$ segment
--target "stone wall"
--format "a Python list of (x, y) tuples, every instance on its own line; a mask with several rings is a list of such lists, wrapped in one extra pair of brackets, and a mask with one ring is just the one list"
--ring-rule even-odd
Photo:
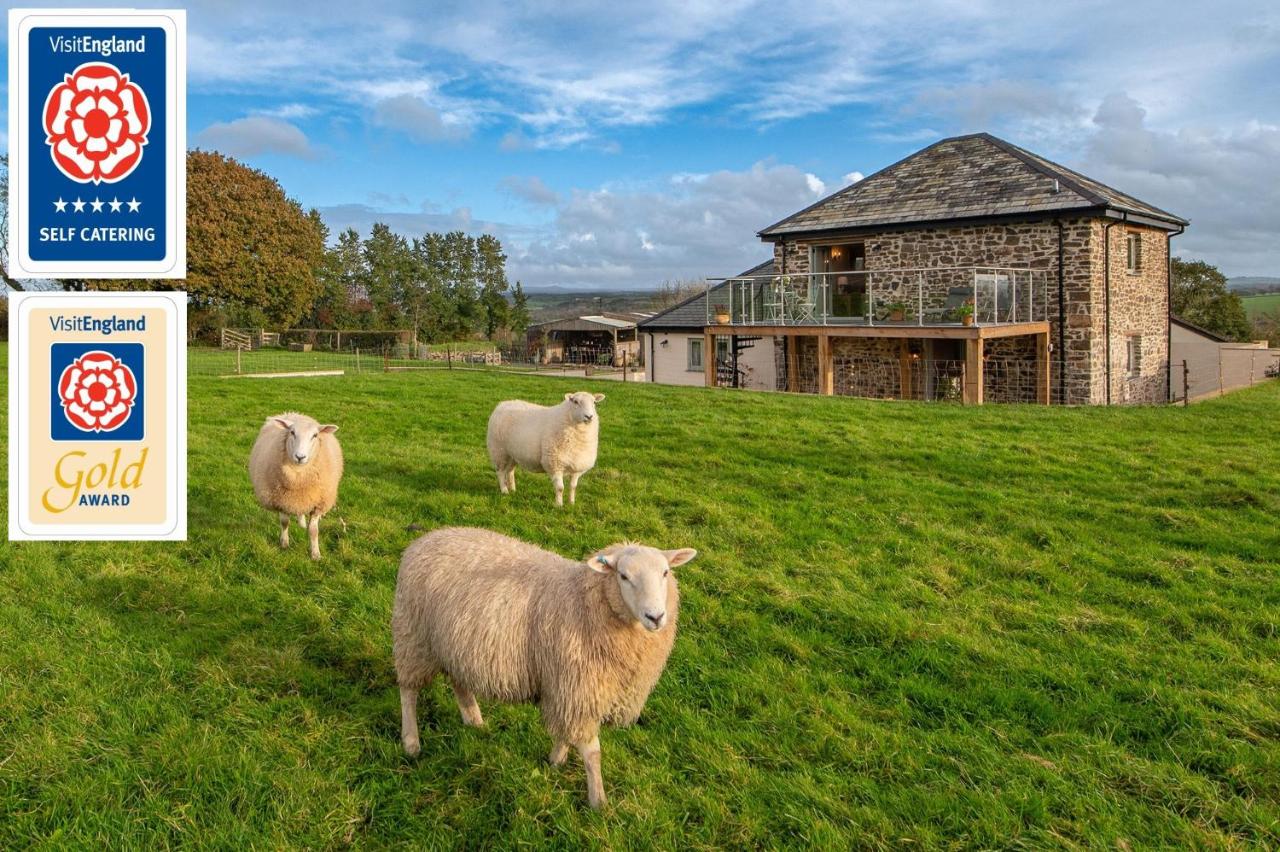
[[(1033, 222), (922, 229), (898, 229), (851, 238), (865, 243), (866, 265), (876, 298), (899, 283), (875, 271), (948, 267), (1029, 267), (1040, 272), (1036, 279), (1036, 306), (1044, 305), (1051, 325), (1051, 394), (1054, 402), (1074, 404), (1106, 404), (1106, 303), (1104, 281), (1104, 232), (1106, 219), (1073, 219), (1063, 221), (1064, 292), (1067, 376), (1065, 401), (1060, 396), (1058, 315), (1058, 226), (1052, 222)], [(1113, 403), (1163, 401), (1163, 378), (1167, 355), (1166, 329), (1168, 309), (1165, 276), (1168, 243), (1164, 231), (1118, 223), (1111, 228), (1111, 354)], [(790, 241), (774, 245), (775, 271), (799, 274), (809, 272), (809, 243)], [(1142, 264), (1137, 275), (1126, 272), (1125, 235), (1132, 230), (1142, 232)], [(948, 283), (945, 272), (933, 276), (926, 292), (926, 317), (945, 300)], [(1126, 374), (1127, 338), (1131, 335), (1141, 335), (1142, 371), (1130, 379)]]

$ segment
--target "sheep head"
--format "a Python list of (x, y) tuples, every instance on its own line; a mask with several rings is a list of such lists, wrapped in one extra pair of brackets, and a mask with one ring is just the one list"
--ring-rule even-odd
[(637, 623), (649, 631), (658, 631), (671, 621), (667, 611), (668, 597), (668, 584), (674, 581), (670, 570), (692, 560), (698, 552), (692, 548), (662, 550), (641, 545), (626, 545), (620, 548), (592, 556), (587, 563), (590, 568), (598, 573), (612, 576), (617, 583), (620, 596)]
[(318, 449), (321, 434), (334, 434), (339, 427), (331, 424), (322, 425), (311, 418), (299, 415), (272, 417), (273, 422), (281, 429), (287, 430), (284, 441), (285, 463), (301, 466), (308, 464), (315, 456)]

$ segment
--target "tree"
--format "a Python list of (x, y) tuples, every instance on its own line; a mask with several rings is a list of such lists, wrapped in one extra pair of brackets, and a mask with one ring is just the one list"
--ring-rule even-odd
[(8, 195), (9, 175), (7, 155), (0, 155), (0, 274), (3, 278), (4, 284), (13, 289), (21, 291), (25, 288), (16, 280), (9, 276), (8, 239)]
[(1226, 277), (1215, 267), (1203, 261), (1185, 261), (1175, 256), (1172, 260), (1172, 313), (1182, 319), (1232, 340), (1245, 341), (1251, 338), (1251, 329), (1245, 309), (1239, 295), (1228, 290)]
[(652, 307), (658, 311), (665, 310), (693, 296), (705, 292), (707, 286), (705, 280), (669, 280), (662, 283), (654, 297)]
[(493, 340), (498, 330), (508, 326), (510, 306), (506, 297), (508, 284), (505, 273), (506, 258), (499, 240), (490, 235), (483, 235), (475, 241), (477, 274), (480, 284), (480, 302), (484, 335), (487, 339)]
[(515, 337), (522, 340), (531, 321), (531, 316), (528, 304), (528, 298), (522, 287), (521, 282), (517, 281), (512, 291), (512, 301), (508, 316), (508, 326)]
[(298, 202), (288, 197), (275, 178), (216, 152), (192, 151), (187, 156), (187, 276), (185, 280), (104, 280), (84, 282), (90, 290), (185, 289), (190, 298), (189, 323), (194, 333), (223, 324), (258, 324), (287, 328), (309, 314), (322, 286), (315, 275), (324, 255), (324, 236), (317, 213), (306, 214)]

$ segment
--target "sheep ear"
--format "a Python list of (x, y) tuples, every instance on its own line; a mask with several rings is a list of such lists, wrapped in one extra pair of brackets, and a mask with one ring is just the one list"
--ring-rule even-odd
[(684, 548), (680, 549), (662, 551), (670, 567), (674, 568), (689, 562), (697, 556), (697, 550), (690, 548)]
[(340, 428), (336, 425), (331, 424), (327, 424), (320, 427), (319, 432), (328, 434), (332, 434), (336, 432)]
[(606, 395), (602, 393), (594, 394), (594, 400), (598, 403), (603, 401), (606, 397)]
[(571, 400), (573, 396), (573, 392), (569, 392), (564, 395), (564, 400), (567, 401)]
[(590, 558), (587, 564), (592, 570), (602, 574), (608, 574), (613, 572), (617, 566), (617, 555), (611, 555), (599, 554)]
[(291, 423), (287, 419), (276, 417), (270, 419), (277, 425), (282, 428), (287, 429), (291, 428)]

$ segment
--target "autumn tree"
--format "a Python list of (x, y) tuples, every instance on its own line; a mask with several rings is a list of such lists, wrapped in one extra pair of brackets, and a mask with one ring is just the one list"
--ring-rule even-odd
[(315, 275), (324, 255), (324, 235), (317, 212), (306, 213), (298, 202), (288, 197), (275, 178), (216, 152), (194, 151), (187, 154), (187, 276), (185, 280), (131, 280), (86, 282), (90, 289), (108, 290), (153, 289), (185, 289), (189, 296), (188, 322), (194, 332), (222, 325), (258, 324), (286, 329), (309, 314), (322, 286)]
[(1214, 266), (1202, 261), (1186, 261), (1174, 256), (1172, 260), (1172, 313), (1182, 319), (1232, 340), (1241, 341), (1249, 340), (1252, 332), (1244, 306), (1239, 295), (1228, 290), (1226, 276)]

